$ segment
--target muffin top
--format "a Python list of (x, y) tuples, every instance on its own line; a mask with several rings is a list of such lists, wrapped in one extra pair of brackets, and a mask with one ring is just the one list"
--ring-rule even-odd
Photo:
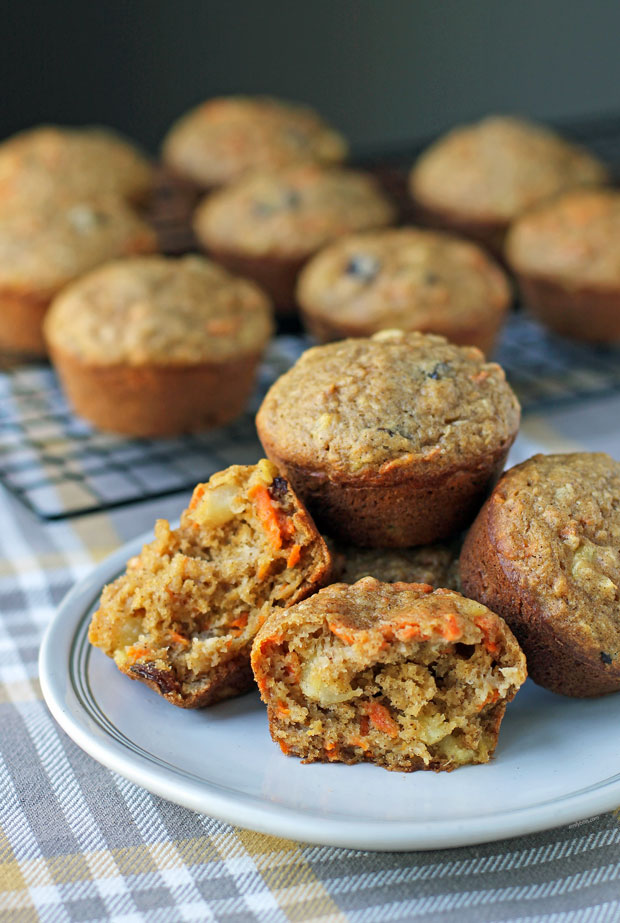
[(163, 143), (163, 159), (180, 174), (206, 187), (220, 185), (236, 180), (250, 169), (280, 169), (299, 162), (338, 163), (346, 158), (347, 145), (343, 137), (327, 125), (316, 112), (307, 107), (266, 97), (233, 96), (208, 100), (184, 115), (172, 126)]
[(360, 172), (309, 165), (290, 167), (280, 173), (255, 173), (208, 197), (199, 207), (195, 216), (195, 232), (207, 246), (258, 256), (304, 257), (314, 252), (325, 243), (350, 231), (385, 226), (393, 220), (395, 211), (372, 178)]
[(466, 327), (494, 319), (508, 308), (510, 292), (504, 273), (478, 246), (450, 235), (411, 228), (402, 228), (352, 235), (338, 240), (317, 254), (303, 270), (298, 285), (298, 302), (311, 314), (345, 326), (352, 336), (367, 334), (386, 327), (442, 331), (447, 326)]
[(562, 190), (581, 185), (605, 183), (609, 178), (608, 171), (597, 159), (578, 146), (566, 141), (545, 127), (514, 117), (492, 116), (472, 125), (457, 127), (429, 147), (415, 164), (410, 177), (411, 193), (421, 204), (472, 219), (508, 221), (529, 207)]
[(377, 478), (381, 483), (396, 482), (412, 476), (433, 477), (453, 468), (465, 466), (508, 446), (516, 435), (520, 413), (519, 404), (499, 365), (487, 362), (476, 347), (457, 347), (438, 336), (387, 330), (366, 339), (350, 339), (309, 349), (269, 390), (256, 418), (260, 438), (293, 463), (341, 480), (363, 478), (366, 484)]
[(66, 128), (45, 125), (21, 132), (0, 144), (0, 203), (15, 198), (22, 201), (55, 194), (57, 187), (61, 186), (64, 194), (77, 199), (113, 195), (135, 202), (144, 201), (153, 186), (154, 174), (151, 164), (131, 143), (110, 130), (98, 127)]
[(566, 639), (577, 637), (589, 647), (594, 643), (600, 650), (603, 663), (620, 663), (620, 464), (605, 453), (577, 453), (564, 455), (538, 455), (504, 473), (488, 502), (487, 513), (494, 543), (503, 571), (542, 608), (545, 620), (564, 627)]
[(582, 189), (565, 193), (522, 216), (510, 229), (506, 244), (507, 257), (514, 270), (545, 277), (560, 278), (568, 283), (618, 287), (620, 283), (620, 193), (607, 189)]
[(173, 364), (223, 360), (262, 350), (272, 331), (271, 307), (268, 299), (253, 283), (233, 276), (220, 267), (202, 257), (190, 256), (179, 259), (152, 256), (115, 261), (96, 269), (67, 288), (55, 299), (45, 321), (45, 333), (51, 344), (84, 360), (96, 364), (128, 363), (134, 365), (153, 363)]
[(157, 242), (153, 230), (123, 200), (114, 198), (79, 200), (56, 196), (30, 202), (27, 208), (16, 206), (0, 210), (0, 288), (37, 295), (53, 294), (65, 284), (102, 263), (123, 255), (156, 251)]

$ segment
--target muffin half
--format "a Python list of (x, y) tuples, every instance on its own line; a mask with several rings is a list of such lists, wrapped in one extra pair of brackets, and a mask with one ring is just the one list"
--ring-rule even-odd
[(264, 459), (254, 466), (233, 466), (212, 476), (208, 483), (198, 485), (177, 529), (171, 530), (167, 520), (157, 521), (154, 541), (144, 547), (140, 555), (129, 561), (126, 573), (105, 588), (89, 629), (89, 641), (107, 654), (126, 675), (147, 684), (173, 704), (189, 708), (205, 706), (244, 691), (251, 686), (250, 649), (254, 637), (272, 609), (289, 606), (315, 590), (329, 577), (330, 558), (326, 547), (308, 515), (274, 465)]
[(335, 584), (285, 611), (272, 614), (259, 632), (252, 648), (252, 666), (262, 697), (267, 705), (271, 735), (285, 753), (300, 757), (305, 761), (371, 762), (395, 771), (450, 770), (466, 764), (487, 762), (494, 751), (505, 708), (526, 678), (525, 659), (506, 623), (487, 608), (452, 591), (414, 584), (385, 584), (368, 577), (351, 586)]

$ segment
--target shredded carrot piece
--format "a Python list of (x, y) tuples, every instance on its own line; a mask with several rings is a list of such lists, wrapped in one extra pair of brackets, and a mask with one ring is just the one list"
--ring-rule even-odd
[(287, 755), (290, 753), (290, 749), (289, 745), (285, 742), (281, 740), (280, 739), (279, 744), (281, 749), (284, 754)]
[(405, 622), (397, 627), (399, 638), (404, 641), (412, 640), (412, 639), (421, 637), (420, 627), (417, 623), (411, 622), (407, 623)]
[(202, 484), (198, 484), (195, 488), (188, 508), (191, 510), (195, 509), (198, 504), (202, 498), (204, 494), (206, 489), (206, 485)]
[(140, 647), (132, 646), (127, 650), (126, 654), (129, 659), (134, 662), (144, 657), (150, 656), (151, 652), (150, 650), (144, 647)]
[(290, 708), (282, 702), (278, 702), (276, 708), (278, 717), (287, 717), (290, 713)]
[(354, 644), (356, 639), (356, 634), (353, 630), (349, 629), (342, 625), (334, 622), (335, 623), (328, 623), (329, 630), (346, 644)]
[(481, 382), (485, 380), (489, 377), (489, 371), (484, 369), (471, 376), (470, 375), (471, 380), (477, 383)]
[(292, 568), (299, 562), (301, 554), (301, 546), (298, 544), (294, 544), (292, 548), (287, 559), (287, 568)]
[(385, 733), (393, 739), (398, 735), (398, 725), (394, 720), (386, 707), (377, 702), (371, 702), (368, 708), (368, 711), (370, 720), (375, 727)]
[(444, 638), (449, 641), (456, 641), (461, 637), (462, 633), (456, 617), (453, 613), (449, 613), (444, 616), (445, 621), (441, 629), (441, 632)]
[(237, 628), (241, 629), (246, 627), (248, 622), (249, 614), (248, 612), (243, 612), (240, 616), (231, 622), (230, 623), (230, 628)]
[(189, 645), (189, 641), (186, 637), (175, 631), (170, 631), (169, 634), (170, 639), (175, 643), (185, 646)]
[(488, 652), (493, 655), (497, 654), (500, 650), (500, 646), (497, 642), (497, 627), (494, 622), (483, 615), (475, 619), (475, 623), (482, 633), (483, 637), (483, 642)]
[(259, 567), (257, 573), (257, 579), (261, 581), (265, 579), (269, 571), (271, 562), (269, 561), (264, 561)]
[(266, 488), (263, 484), (256, 484), (249, 492), (250, 499), (254, 501), (256, 508), (257, 514), (268, 536), (271, 543), (275, 549), (280, 549), (282, 545), (282, 534), (278, 517), (269, 494)]
[(492, 690), (487, 696), (484, 702), (480, 705), (478, 710), (482, 712), (483, 708), (490, 704), (494, 704), (498, 700), (499, 696), (499, 692), (496, 690)]

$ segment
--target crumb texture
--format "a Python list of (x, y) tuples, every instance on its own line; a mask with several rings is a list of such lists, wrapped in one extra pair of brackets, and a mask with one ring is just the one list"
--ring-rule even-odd
[(336, 583), (284, 613), (274, 614), (261, 629), (253, 646), (252, 663), (261, 694), (268, 707), (271, 734), (285, 752), (309, 761), (373, 762), (392, 770), (409, 771), (421, 769), (450, 770), (466, 764), (487, 762), (495, 748), (505, 707), (526, 678), (525, 658), (507, 625), (487, 608), (452, 591), (405, 583), (384, 584), (368, 576), (351, 586)]
[(103, 650), (130, 678), (142, 680), (177, 705), (193, 707), (209, 704), (248, 688), (252, 680), (249, 659), (252, 639), (273, 607), (286, 607), (317, 589), (328, 576), (330, 554), (309, 517), (273, 464), (264, 460), (254, 467), (234, 466), (213, 476), (208, 483), (198, 485), (177, 529), (171, 529), (166, 520), (157, 521), (156, 536), (128, 566), (124, 574), (104, 589), (98, 610), (94, 614), (88, 635), (91, 643)]

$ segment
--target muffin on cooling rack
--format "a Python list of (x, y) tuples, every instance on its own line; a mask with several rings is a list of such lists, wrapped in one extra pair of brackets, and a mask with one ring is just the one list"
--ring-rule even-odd
[(267, 455), (280, 466), (326, 533), (350, 544), (375, 547), (405, 547), (432, 543), (453, 535), (469, 525), (502, 468), (508, 451), (518, 432), (520, 406), (499, 365), (486, 362), (478, 348), (453, 346), (440, 336), (385, 330), (369, 339), (351, 339), (313, 348), (273, 384), (260, 407), (256, 420), (258, 433)]
[(18, 133), (0, 144), (0, 207), (15, 198), (21, 201), (52, 195), (60, 191), (66, 196), (79, 199), (98, 198), (108, 195), (117, 196), (135, 204), (141, 204), (149, 198), (154, 182), (154, 171), (149, 161), (134, 145), (111, 130), (97, 127), (67, 128), (49, 125), (43, 125)]
[(528, 212), (515, 222), (509, 232), (506, 244), (507, 261), (517, 276), (525, 303), (540, 321), (559, 334), (576, 339), (597, 343), (620, 343), (620, 192), (610, 189), (583, 189), (568, 192)]
[(42, 330), (43, 318), (54, 296), (69, 283), (100, 264), (127, 255), (156, 251), (156, 236), (150, 227), (120, 198), (82, 199), (56, 194), (27, 203), (17, 202), (0, 209), (0, 349), (36, 356), (46, 355), (46, 347)]
[(460, 563), (463, 592), (491, 607), (506, 619), (526, 654), (529, 673), (536, 682), (550, 690), (572, 696), (593, 696), (620, 690), (620, 463), (602, 453), (577, 453), (565, 455), (536, 456), (506, 472), (477, 517), (465, 541)]
[(333, 557), (333, 581), (351, 584), (369, 576), (386, 583), (398, 582), (427, 584), (433, 587), (460, 590), (458, 564), (460, 541), (447, 544), (428, 545), (402, 549), (388, 548), (361, 548), (351, 545), (344, 545), (328, 540)]
[(174, 172), (206, 189), (235, 181), (251, 169), (278, 170), (300, 162), (334, 164), (343, 161), (347, 154), (347, 144), (341, 135), (325, 123), (317, 113), (304, 106), (267, 97), (232, 96), (208, 100), (185, 114), (172, 126), (163, 143), (163, 160)]
[(505, 708), (526, 678), (525, 658), (506, 623), (485, 607), (450, 590), (405, 583), (386, 584), (368, 577), (352, 585), (334, 584), (286, 610), (275, 611), (260, 629), (252, 649), (252, 666), (263, 700), (267, 705), (271, 735), (285, 753), (302, 758), (306, 761), (372, 762), (393, 771), (451, 770), (466, 764), (488, 762), (495, 748)]
[(191, 708), (208, 705), (247, 690), (251, 685), (250, 650), (254, 637), (270, 612), (291, 605), (320, 587), (329, 575), (329, 553), (310, 518), (274, 465), (264, 459), (254, 466), (233, 466), (212, 476), (208, 483), (198, 485), (177, 529), (171, 530), (167, 520), (157, 521), (154, 540), (128, 563), (126, 573), (105, 588), (89, 629), (89, 641), (108, 655), (127, 676), (145, 683), (176, 706)]
[(429, 224), (454, 230), (480, 240), (496, 252), (501, 252), (505, 232), (510, 222), (528, 208), (559, 192), (576, 186), (605, 184), (609, 179), (609, 172), (599, 160), (580, 147), (565, 140), (548, 128), (514, 117), (490, 116), (477, 123), (458, 127), (439, 139), (422, 154), (410, 173), (410, 189), (419, 218)]
[(486, 355), (490, 353), (509, 306), (511, 294), (505, 274), (477, 245), (443, 233), (411, 228), (400, 228), (345, 236), (322, 250), (306, 265), (299, 278), (297, 296), (304, 323), (310, 332), (321, 341), (352, 337), (369, 336), (382, 329), (395, 328), (440, 334), (455, 343), (478, 346)]
[(242, 413), (253, 387), (257, 364), (273, 329), (269, 299), (251, 282), (231, 276), (226, 270), (198, 256), (180, 258), (148, 257), (112, 262), (89, 274), (64, 290), (55, 300), (44, 325), (51, 357), (70, 401), (77, 412), (102, 429), (134, 436), (163, 436), (195, 431), (226, 423)]
[(232, 270), (255, 280), (271, 295), (278, 310), (286, 312), (295, 308), (295, 285), (300, 268), (321, 246), (351, 231), (387, 226), (394, 218), (394, 209), (371, 177), (360, 172), (302, 164), (276, 173), (255, 173), (208, 197), (197, 209), (194, 225), (199, 240), (213, 257)]

